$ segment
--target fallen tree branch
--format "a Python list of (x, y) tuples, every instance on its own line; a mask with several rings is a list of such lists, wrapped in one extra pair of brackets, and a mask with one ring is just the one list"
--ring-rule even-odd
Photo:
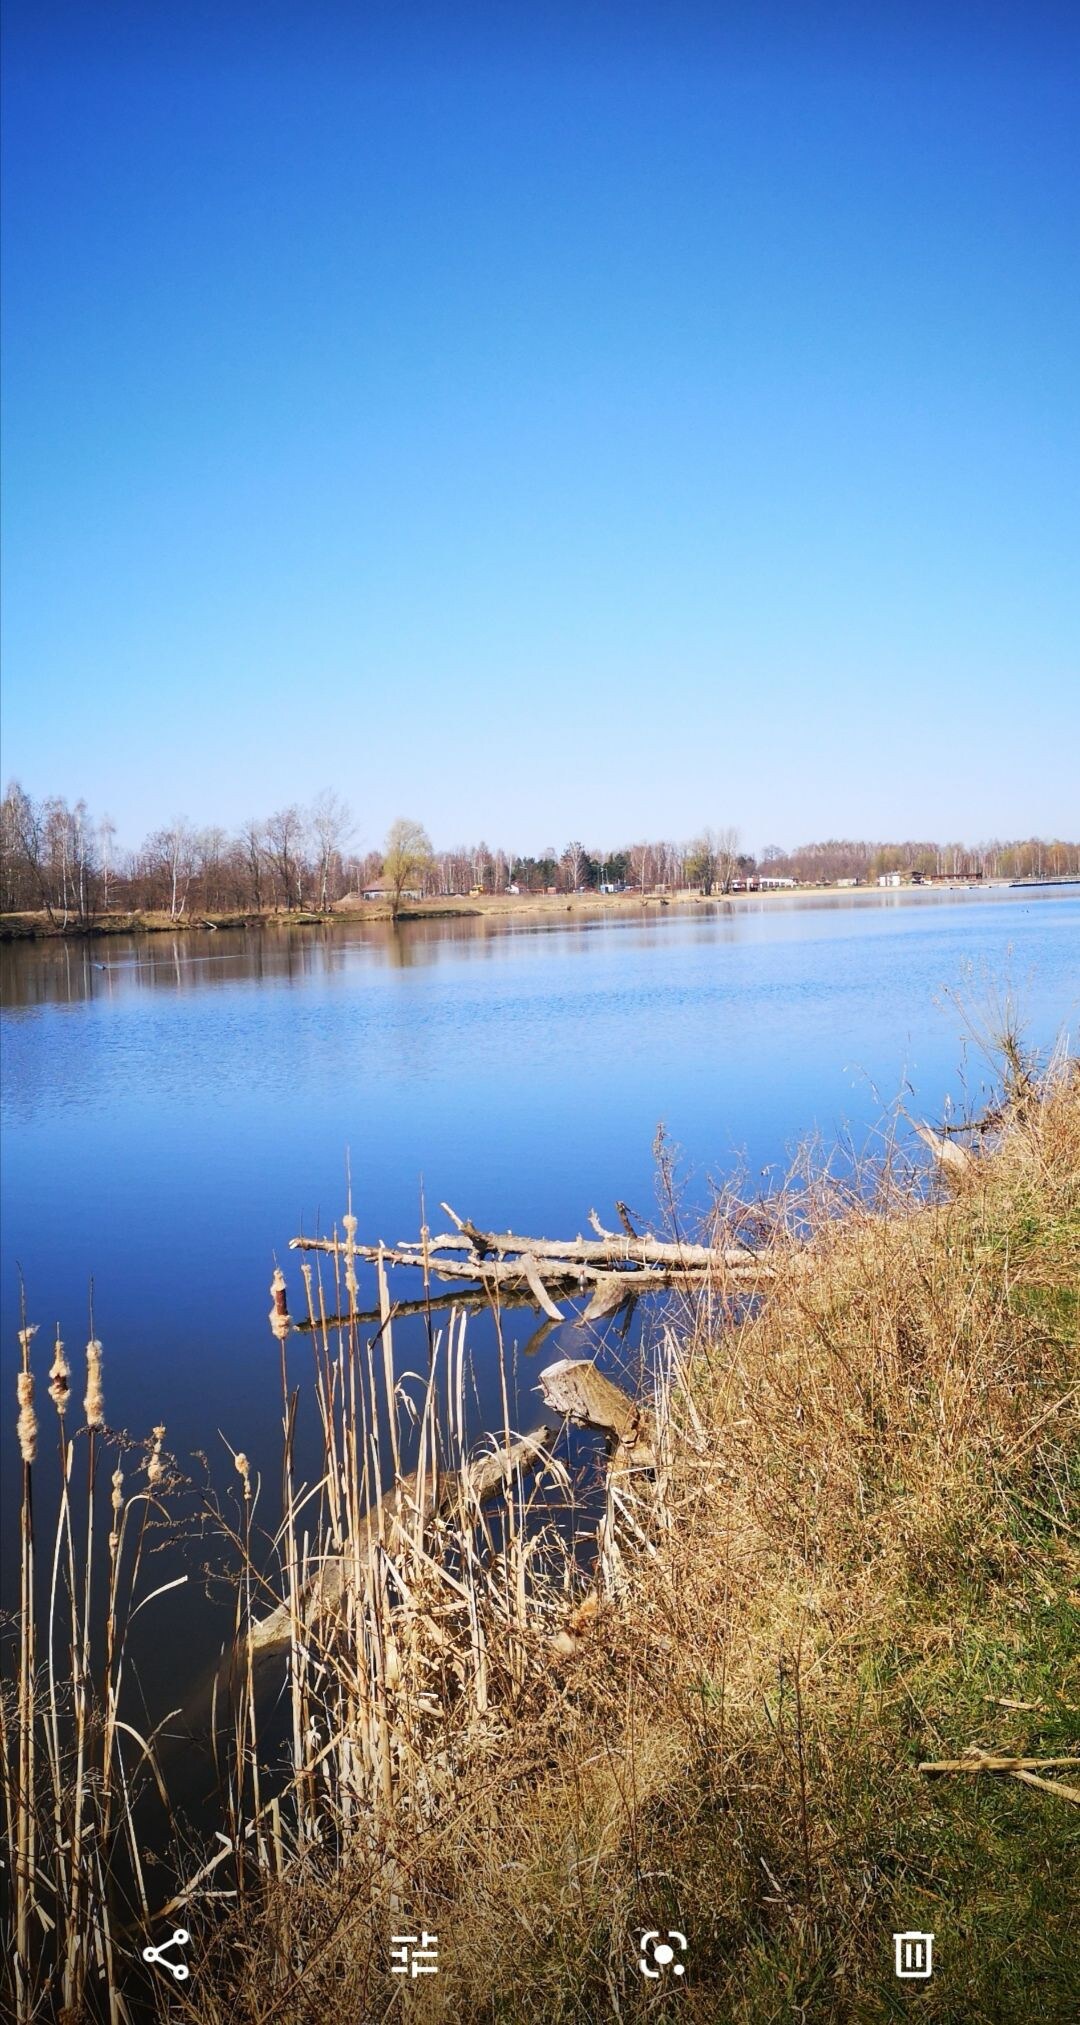
[(1075, 1805), (1080, 1805), (1080, 1790), (1061, 1781), (1040, 1776), (1044, 1772), (1061, 1768), (1080, 1768), (1080, 1758), (1074, 1756), (1043, 1758), (994, 1754), (974, 1748), (958, 1760), (924, 1761), (917, 1769), (922, 1773), (936, 1775), (980, 1775), (986, 1773), (1010, 1777)]
[[(478, 1506), (490, 1499), (520, 1469), (535, 1469), (545, 1460), (558, 1430), (545, 1421), (529, 1434), (517, 1438), (508, 1448), (496, 1448), (479, 1456), (461, 1472), (426, 1472), (422, 1488), (415, 1471), (389, 1491), (364, 1514), (370, 1528), (367, 1539), (328, 1556), (306, 1584), (301, 1599), (301, 1620), (305, 1630), (328, 1611), (338, 1607), (349, 1581), (366, 1568), (383, 1532), (389, 1537), (404, 1517), (414, 1518), (419, 1511), (425, 1524), (450, 1512), (462, 1495)], [(253, 1654), (264, 1654), (288, 1646), (295, 1621), (289, 1602), (284, 1602), (250, 1627), (249, 1636)]]
[(931, 1151), (942, 1170), (959, 1179), (969, 1177), (977, 1163), (970, 1150), (957, 1144), (954, 1140), (942, 1137), (926, 1123), (915, 1122), (915, 1130), (917, 1135)]
[[(516, 1288), (530, 1285), (528, 1267), (530, 1260), (534, 1271), (543, 1256), (545, 1279), (587, 1288), (611, 1280), (614, 1261), (604, 1268), (582, 1260), (562, 1247), (546, 1246), (542, 1239), (530, 1247), (521, 1239), (526, 1248), (518, 1257), (493, 1257), (474, 1253), (466, 1260), (433, 1256), (429, 1245), (427, 1259), (431, 1272), (438, 1277)], [(669, 1286), (701, 1286), (709, 1269), (724, 1278), (754, 1282), (775, 1277), (775, 1268), (749, 1252), (734, 1255), (729, 1263), (725, 1254), (708, 1252), (709, 1267), (694, 1259), (641, 1264), (628, 1257), (621, 1262), (624, 1292), (653, 1292)], [(367, 1245), (347, 1240), (297, 1237), (290, 1240), (290, 1249), (319, 1252), (389, 1266), (423, 1267), (426, 1259), (422, 1247)]]
[(1015, 1769), (1011, 1775), (1017, 1780), (1046, 1792), (1052, 1793), (1074, 1805), (1080, 1805), (1080, 1790), (1055, 1780), (1047, 1780), (1026, 1769)]
[(587, 1360), (561, 1359), (540, 1372), (540, 1384), (545, 1403), (550, 1410), (568, 1420), (603, 1431), (616, 1442), (626, 1458), (647, 1467), (652, 1465), (655, 1434), (652, 1417), (634, 1402), (629, 1395)]
[(995, 1772), (1014, 1772), (1063, 1767), (1080, 1768), (1080, 1758), (1073, 1756), (1041, 1759), (1034, 1757), (1000, 1755), (973, 1751), (957, 1760), (920, 1762), (918, 1769), (921, 1774), (943, 1774)]
[[(684, 1266), (733, 1266), (756, 1263), (756, 1255), (749, 1246), (716, 1247), (686, 1242), (632, 1237), (606, 1231), (594, 1222), (599, 1235), (592, 1240), (579, 1235), (566, 1241), (531, 1238), (510, 1232), (480, 1232), (470, 1223), (461, 1220), (458, 1234), (443, 1233), (427, 1239), (428, 1254), (472, 1249), (481, 1256), (492, 1254), (499, 1256), (531, 1254), (538, 1259), (550, 1258), (590, 1264), (672, 1264)], [(397, 1248), (404, 1252), (422, 1252), (423, 1245), (409, 1241)], [(453, 1217), (455, 1213), (444, 1203), (440, 1205)]]

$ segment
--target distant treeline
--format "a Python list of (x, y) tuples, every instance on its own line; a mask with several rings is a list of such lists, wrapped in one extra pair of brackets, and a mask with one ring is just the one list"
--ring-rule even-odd
[(735, 827), (704, 828), (689, 841), (639, 840), (608, 851), (576, 841), (529, 856), (480, 843), (435, 850), (420, 823), (396, 822), (382, 850), (357, 851), (353, 813), (339, 796), (327, 790), (308, 808), (291, 805), (231, 831), (219, 826), (196, 827), (179, 817), (154, 830), (135, 851), (118, 848), (116, 827), (108, 815), (94, 816), (82, 799), (72, 806), (58, 796), (35, 802), (13, 781), (0, 804), (0, 912), (44, 912), (60, 925), (89, 924), (106, 912), (164, 912), (177, 919), (193, 915), (329, 908), (347, 895), (382, 890), (395, 905), (406, 892), (432, 898), (473, 893), (576, 892), (606, 888), (726, 891), (757, 877), (791, 878), (807, 885), (872, 880), (887, 872), (962, 879), (1080, 875), (1080, 843), (1034, 839), (980, 844), (835, 840), (787, 849), (771, 844), (758, 857), (741, 850)]

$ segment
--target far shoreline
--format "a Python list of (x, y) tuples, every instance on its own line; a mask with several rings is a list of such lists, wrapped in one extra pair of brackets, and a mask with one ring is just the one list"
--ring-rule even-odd
[(347, 896), (326, 911), (310, 909), (225, 910), (173, 917), (162, 911), (115, 911), (87, 923), (50, 921), (45, 911), (0, 915), (0, 942), (55, 940), (94, 941), (124, 936), (329, 928), (352, 924), (384, 924), (463, 919), (518, 921), (525, 917), (552, 925), (564, 924), (567, 917), (640, 918), (675, 911), (730, 911), (832, 900), (850, 905), (1030, 892), (1077, 892), (1079, 879), (1058, 878), (1026, 881), (997, 880), (906, 884), (900, 887), (815, 885), (708, 895), (686, 889), (670, 893), (491, 894), (435, 897), (400, 908), (396, 914), (388, 903)]

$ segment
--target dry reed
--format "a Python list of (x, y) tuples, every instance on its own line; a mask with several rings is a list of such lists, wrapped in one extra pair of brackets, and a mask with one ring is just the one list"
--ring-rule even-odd
[[(378, 1264), (379, 1328), (361, 1326), (352, 1209), (326, 1271), (302, 1269), (322, 1471), (296, 1481), (297, 1348), (283, 1274), (274, 1272), (270, 1323), (281, 1356), (281, 1516), (259, 1533), (260, 1475), (246, 1451), (235, 1452), (236, 1515), (214, 1508), (236, 1567), (233, 1639), (215, 1687), (212, 1729), (222, 1800), (220, 1840), (155, 1904), (134, 1823), (138, 1783), (163, 1783), (156, 1745), (122, 1713), (128, 1631), (139, 1608), (148, 1526), (170, 1487), (160, 1425), (145, 1444), (142, 1486), (126, 1495), (119, 1440), (109, 1475), (107, 1531), (94, 1526), (99, 1458), (107, 1449), (98, 1339), (87, 1344), (86, 1426), (67, 1436), (68, 1367), (58, 1335), (49, 1387), (57, 1415), (60, 1494), (40, 1669), (34, 1579), (31, 1332), (24, 1327), (19, 1382), (23, 1566), (16, 1689), (3, 1708), (4, 1821), (16, 1896), (8, 1972), (20, 2021), (54, 2008), (123, 2021), (136, 2001), (165, 2015), (174, 1992), (137, 1974), (144, 1923), (180, 1913), (199, 1935), (200, 1972), (185, 1994), (185, 2014), (208, 2025), (371, 2018), (395, 1999), (385, 1946), (397, 1922), (422, 1917), (443, 1936), (438, 1987), (409, 1991), (413, 2017), (552, 2021), (645, 2015), (630, 1937), (645, 1924), (694, 1930), (694, 1973), (683, 1993), (687, 2017), (879, 2016), (872, 1936), (896, 1908), (896, 1878), (918, 1875), (925, 1822), (898, 1763), (906, 1708), (913, 1761), (944, 1720), (929, 1711), (926, 1657), (956, 1642), (959, 1599), (985, 1585), (988, 1556), (1002, 1590), (1065, 1564), (1068, 1529), (1016, 1552), (1007, 1522), (1019, 1499), (1061, 1516), (1075, 1321), (1033, 1327), (1024, 1304), (1079, 1270), (1080, 1084), (1064, 1069), (1034, 1098), (1029, 1080), (1009, 1129), (956, 1195), (912, 1196), (887, 1163), (879, 1198), (823, 1180), (767, 1205), (717, 1207), (730, 1240), (767, 1242), (775, 1275), (768, 1298), (684, 1307), (656, 1344), (647, 1391), (652, 1433), (647, 1467), (617, 1456), (590, 1497), (546, 1447), (517, 1440), (500, 1321), (501, 1428), (486, 1457), (469, 1447), (467, 1316), (430, 1331), (427, 1371), (399, 1377), (386, 1275)], [(289, 1715), (286, 1773), (266, 1765), (261, 1730), (281, 1678)], [(74, 1460), (86, 1447), (85, 1493), (76, 1512)], [(62, 1618), (69, 1667), (56, 1664)]]

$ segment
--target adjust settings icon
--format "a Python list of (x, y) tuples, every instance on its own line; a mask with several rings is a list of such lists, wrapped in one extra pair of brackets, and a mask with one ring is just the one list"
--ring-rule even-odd
[(676, 1959), (677, 1952), (685, 1953), (688, 1945), (686, 1936), (678, 1930), (647, 1930), (641, 1934), (641, 1951), (638, 1963), (639, 1971), (644, 1977), (655, 1980), (659, 1979), (669, 1971), (679, 1978), (685, 1974), (685, 1964)]

